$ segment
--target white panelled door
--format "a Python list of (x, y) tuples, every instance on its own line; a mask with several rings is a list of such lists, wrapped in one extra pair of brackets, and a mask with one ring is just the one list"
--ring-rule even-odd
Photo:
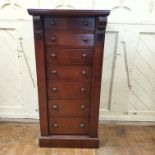
[(47, 0), (39, 0), (28, 1), (20, 0), (0, 0), (0, 7), (0, 70), (1, 74), (0, 85), (0, 117), (19, 118), (38, 118), (38, 110), (37, 87), (34, 49), (33, 42), (32, 19), (27, 13), (26, 8), (50, 8), (85, 9), (110, 9), (111, 13), (108, 19), (108, 21), (105, 44), (104, 65), (103, 70), (101, 94), (100, 119), (103, 120), (120, 120), (149, 121), (155, 121), (155, 0), (112, 0), (108, 1), (104, 0)]

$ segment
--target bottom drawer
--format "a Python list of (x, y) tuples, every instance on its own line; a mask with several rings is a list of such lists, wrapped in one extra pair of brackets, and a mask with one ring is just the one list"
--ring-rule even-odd
[(89, 126), (89, 119), (81, 118), (50, 118), (49, 121), (49, 130), (50, 134), (60, 134), (58, 135), (65, 134), (88, 134)]

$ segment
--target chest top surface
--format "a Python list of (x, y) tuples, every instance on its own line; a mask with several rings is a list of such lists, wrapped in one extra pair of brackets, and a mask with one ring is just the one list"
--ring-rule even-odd
[(56, 9), (28, 9), (28, 13), (31, 15), (36, 16), (40, 15), (38, 16), (45, 16), (52, 15), (58, 17), (67, 17), (65, 16), (69, 17), (68, 16), (72, 17), (87, 16), (87, 17), (94, 16), (108, 16), (110, 14), (110, 10), (67, 10), (63, 9), (65, 10), (60, 9), (62, 10)]

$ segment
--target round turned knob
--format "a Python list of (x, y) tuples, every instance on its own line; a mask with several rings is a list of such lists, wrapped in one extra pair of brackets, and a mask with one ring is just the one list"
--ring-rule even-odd
[(53, 25), (55, 25), (55, 21), (53, 20), (51, 20), (50, 24)]
[(86, 20), (82, 23), (86, 26), (88, 26), (88, 21)]
[(56, 38), (54, 36), (50, 38), (52, 40), (50, 41), (54, 41), (52, 42), (56, 41)]
[(53, 87), (52, 90), (54, 92), (58, 91), (57, 90), (57, 88)]
[(80, 72), (84, 75), (86, 75), (86, 72), (87, 71), (83, 70)]
[(56, 129), (58, 127), (58, 123), (54, 123), (53, 125)]
[(52, 70), (52, 74), (56, 74), (58, 72), (56, 70)]
[(85, 90), (85, 88), (81, 88), (81, 91), (84, 92)]
[(55, 58), (56, 57), (56, 53), (51, 53), (51, 57)]
[(87, 56), (86, 52), (85, 54), (84, 52), (82, 55), (83, 58), (86, 58)]
[(83, 39), (83, 40), (86, 44), (88, 41), (88, 39)]
[(55, 104), (51, 107), (55, 110), (59, 109), (58, 108), (58, 105)]
[(85, 107), (85, 105), (81, 105), (81, 109), (84, 109)]
[(85, 124), (84, 123), (80, 123), (80, 127), (83, 128), (85, 127)]

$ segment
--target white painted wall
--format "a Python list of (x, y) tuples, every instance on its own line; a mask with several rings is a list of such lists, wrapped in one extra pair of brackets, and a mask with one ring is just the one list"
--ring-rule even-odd
[(108, 19), (107, 31), (106, 35), (105, 48), (102, 88), (101, 95), (100, 118), (102, 120), (123, 120), (146, 121), (155, 121), (155, 0), (101, 0), (43, 0), (35, 0), (31, 1), (19, 0), (0, 0), (0, 71), (1, 75), (0, 82), (0, 117), (17, 118), (38, 118), (38, 111), (37, 88), (35, 63), (35, 59), (33, 42), (32, 19), (27, 13), (26, 8), (59, 8), (82, 9), (110, 9), (111, 13)]

